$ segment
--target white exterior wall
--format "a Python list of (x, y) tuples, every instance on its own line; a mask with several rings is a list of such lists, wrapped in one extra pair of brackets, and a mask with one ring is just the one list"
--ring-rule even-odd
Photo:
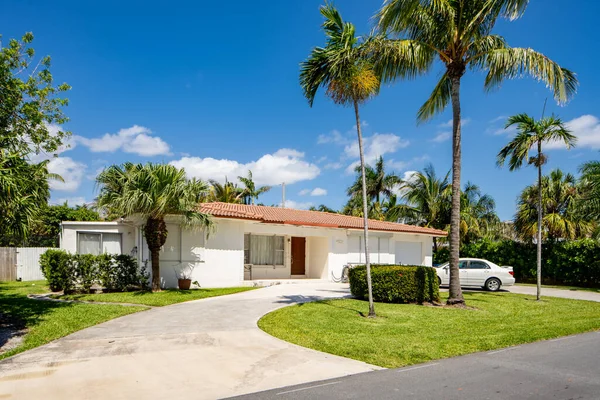
[(60, 248), (74, 254), (77, 253), (77, 232), (102, 233), (121, 233), (122, 242), (121, 249), (123, 254), (130, 254), (137, 244), (137, 228), (129, 224), (113, 222), (83, 222), (79, 223), (63, 223), (60, 241)]
[[(394, 263), (415, 264), (417, 265), (432, 266), (433, 252), (433, 240), (431, 236), (411, 234), (394, 234), (393, 239), (391, 242), (391, 248), (390, 253), (394, 255)], [(408, 257), (403, 253), (407, 251), (411, 253)], [(410, 260), (407, 262), (403, 260)]]
[[(244, 282), (244, 233), (250, 233), (256, 235), (284, 235), (284, 266), (253, 266), (253, 280), (270, 279), (289, 279), (291, 275), (291, 237), (296, 236), (306, 238), (306, 278), (335, 280), (340, 278), (344, 266), (349, 263), (364, 262), (364, 254), (361, 256), (356, 246), (362, 239), (362, 231), (319, 227), (307, 227), (288, 225), (265, 224), (241, 220), (216, 219), (216, 229), (206, 240), (204, 232), (180, 229), (176, 219), (167, 220), (170, 233), (161, 254), (161, 278), (163, 287), (177, 287), (177, 273), (183, 269), (192, 270), (191, 277), (192, 281), (198, 281), (201, 287), (219, 287), (238, 286)], [(432, 237), (424, 235), (380, 232), (370, 232), (371, 261), (375, 263), (388, 264), (398, 263), (403, 250), (407, 246), (398, 243), (411, 243), (408, 247), (413, 249), (420, 248), (418, 264), (432, 266)], [(134, 247), (138, 246), (138, 258), (141, 263), (151, 258), (142, 233), (142, 228), (120, 223), (83, 223), (63, 225), (63, 234), (61, 240), (61, 248), (74, 253), (77, 249), (77, 231), (90, 232), (122, 233), (122, 252), (128, 255)], [(152, 268), (148, 262), (149, 273)]]

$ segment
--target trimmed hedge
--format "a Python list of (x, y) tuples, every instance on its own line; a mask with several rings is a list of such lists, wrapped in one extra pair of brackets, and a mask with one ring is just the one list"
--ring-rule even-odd
[(136, 259), (128, 255), (106, 254), (97, 255), (85, 254), (71, 254), (62, 250), (50, 249), (40, 256), (40, 263), (41, 269), (52, 291), (63, 291), (67, 293), (72, 293), (78, 289), (88, 293), (94, 284), (102, 286), (105, 291), (124, 291), (130, 289), (142, 289), (148, 287), (148, 275), (144, 267), (139, 267)]
[[(556, 241), (544, 243), (542, 253), (542, 281), (547, 284), (559, 284), (589, 287), (600, 287), (600, 242), (591, 239), (568, 241)], [(524, 243), (507, 240), (503, 241), (497, 241), (481, 240), (461, 247), (460, 257), (473, 257), (486, 259), (500, 265), (513, 266), (516, 280), (523, 282), (534, 282), (536, 275), (536, 246), (532, 243)], [(440, 249), (434, 258), (437, 262), (442, 263), (448, 261), (448, 249)]]
[[(411, 303), (436, 302), (440, 301), (437, 273), (433, 267), (417, 266), (379, 265), (371, 265), (372, 288), (374, 301), (380, 302), (399, 303)], [(349, 274), (350, 289), (353, 296), (360, 299), (368, 299), (368, 291), (366, 275), (366, 266), (358, 266), (350, 269)]]

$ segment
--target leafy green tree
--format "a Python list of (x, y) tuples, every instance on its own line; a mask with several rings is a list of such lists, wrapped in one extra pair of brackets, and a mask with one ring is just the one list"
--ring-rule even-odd
[(247, 177), (239, 176), (238, 175), (238, 179), (243, 183), (245, 187), (242, 195), (244, 200), (244, 204), (250, 204), (254, 205), (259, 196), (269, 191), (272, 188), (269, 186), (263, 186), (258, 188), (257, 189), (253, 179), (252, 172), (249, 169)]
[(334, 213), (339, 214), (340, 212), (327, 206), (323, 204), (322, 204), (317, 207), (313, 206), (309, 207), (309, 210), (312, 211), (317, 211), (330, 213)]
[(197, 211), (197, 206), (206, 196), (209, 190), (208, 185), (202, 181), (194, 179), (187, 179), (184, 170), (167, 164), (138, 164), (126, 163), (121, 166), (117, 165), (110, 166), (98, 175), (97, 182), (100, 187), (100, 192), (96, 202), (99, 209), (110, 209), (124, 216), (138, 216), (145, 219), (144, 234), (151, 255), (152, 269), (152, 291), (160, 291), (160, 276), (159, 255), (161, 247), (165, 244), (168, 233), (164, 217), (171, 216), (179, 216), (184, 224), (188, 227), (210, 229), (213, 225), (211, 216)]
[[(518, 133), (499, 153), (497, 157), (497, 162), (500, 167), (508, 160), (509, 170), (513, 171), (521, 168), (524, 162), (538, 167), (538, 203), (537, 222), (538, 220), (537, 247), (538, 256), (537, 263), (537, 298), (539, 301), (541, 294), (542, 233), (543, 208), (542, 203), (542, 166), (547, 162), (547, 157), (542, 151), (542, 144), (555, 141), (564, 144), (568, 149), (576, 145), (576, 137), (568, 130), (560, 119), (553, 116), (544, 118), (537, 121), (532, 117), (526, 114), (520, 114), (509, 117), (505, 128), (516, 125)], [(534, 149), (538, 151), (536, 156), (530, 157), (529, 152)]]
[[(421, 171), (416, 172), (410, 177), (404, 181), (401, 187), (402, 198), (406, 203), (402, 207), (398, 207), (397, 216), (407, 223), (431, 228), (444, 229), (447, 227), (448, 223), (446, 210), (451, 198), (451, 187), (449, 183), (449, 176), (450, 172), (446, 173), (444, 177), (438, 177), (432, 164), (428, 164), (421, 173)], [(434, 251), (437, 251), (437, 239), (434, 237)]]
[(308, 59), (301, 63), (300, 82), (303, 92), (312, 107), (318, 88), (325, 88), (327, 96), (336, 104), (353, 107), (355, 115), (361, 166), (364, 227), (365, 255), (369, 296), (369, 317), (375, 317), (375, 313), (372, 294), (371, 273), (368, 244), (368, 203), (367, 198), (364, 155), (359, 106), (378, 93), (380, 83), (371, 64), (365, 56), (362, 39), (356, 36), (354, 25), (343, 21), (338, 11), (329, 3), (319, 9), (325, 20), (322, 26), (327, 38), (326, 47), (314, 47)]
[(596, 221), (597, 224), (600, 225), (600, 161), (591, 161), (584, 164), (580, 167), (582, 191), (582, 196), (579, 207), (583, 214)]
[(97, 221), (101, 220), (100, 215), (94, 210), (85, 205), (80, 206), (70, 207), (66, 201), (65, 204), (45, 206), (40, 210), (37, 220), (32, 226), (31, 233), (27, 241), (27, 246), (44, 247), (59, 247), (59, 242), (60, 227), (62, 221)]
[(495, 210), (495, 201), (490, 195), (481, 193), (479, 186), (467, 181), (461, 194), (461, 243), (468, 243), (484, 237), (497, 226), (500, 222)]
[(577, 85), (575, 74), (563, 68), (542, 54), (529, 48), (514, 48), (509, 46), (503, 37), (492, 33), (498, 18), (516, 19), (522, 16), (529, 0), (473, 0), (465, 1), (443, 0), (387, 0), (376, 15), (379, 30), (390, 36), (377, 36), (369, 41), (369, 54), (376, 60), (375, 67), (383, 82), (392, 81), (398, 78), (413, 78), (429, 71), (436, 60), (441, 60), (445, 70), (429, 98), (418, 112), (418, 121), (424, 121), (443, 111), (451, 102), (453, 119), (452, 138), (452, 198), (450, 244), (450, 290), (448, 304), (463, 304), (464, 300), (460, 286), (458, 265), (460, 240), (461, 140), (461, 112), (460, 91), (461, 81), (469, 66), (470, 70), (487, 72), (484, 87), (488, 90), (499, 87), (504, 80), (527, 74), (544, 83), (552, 90), (557, 101), (562, 104), (575, 93)]
[(68, 133), (60, 130), (51, 133), (48, 127), (52, 124), (64, 124), (67, 120), (61, 109), (69, 103), (59, 95), (71, 88), (66, 84), (55, 86), (50, 69), (51, 59), (47, 56), (35, 61), (35, 52), (31, 45), (34, 34), (26, 33), (20, 40), (10, 39), (7, 46), (0, 48), (0, 222), (2, 236), (11, 238), (19, 243), (25, 241), (41, 207), (46, 204), (50, 194), (47, 179), (61, 179), (48, 173), (47, 162), (36, 163), (32, 161), (39, 153), (52, 153), (58, 150)]
[[(567, 239), (571, 240), (585, 238), (593, 232), (594, 224), (590, 217), (580, 212), (581, 201), (583, 194), (582, 187), (578, 184), (574, 175), (557, 170), (551, 171), (549, 175), (541, 177), (541, 186), (542, 200), (541, 213), (542, 217), (541, 226), (541, 243), (546, 239), (554, 240)], [(539, 211), (539, 194), (540, 186), (532, 185), (524, 189), (518, 200), (518, 209), (515, 219), (515, 224), (518, 235), (523, 241), (540, 240), (538, 223)]]
[(238, 203), (242, 203), (244, 196), (244, 191), (235, 184), (226, 180), (224, 184), (219, 183), (218, 181), (212, 180), (209, 181), (211, 186), (208, 198), (210, 202)]
[[(377, 160), (374, 168), (369, 165), (365, 165), (366, 189), (367, 197), (371, 202), (382, 203), (382, 196), (389, 197), (393, 194), (393, 190), (399, 186), (402, 181), (396, 174), (392, 173), (387, 174), (385, 170), (385, 165), (383, 157), (381, 155)], [(355, 169), (357, 176), (355, 181), (347, 190), (348, 196), (360, 196), (362, 192), (362, 182), (361, 167), (357, 166)]]

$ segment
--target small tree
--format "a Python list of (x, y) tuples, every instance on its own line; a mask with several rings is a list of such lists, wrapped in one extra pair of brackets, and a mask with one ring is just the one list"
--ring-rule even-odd
[(263, 186), (257, 188), (253, 179), (252, 171), (248, 170), (248, 174), (246, 177), (238, 176), (238, 179), (243, 183), (245, 187), (243, 190), (242, 195), (244, 199), (244, 204), (250, 204), (254, 205), (259, 196), (269, 191), (272, 188), (269, 186)]
[(209, 187), (203, 182), (195, 179), (186, 179), (184, 170), (165, 164), (137, 164), (127, 163), (120, 166), (114, 165), (109, 167), (98, 175), (97, 182), (100, 186), (100, 193), (97, 199), (98, 208), (107, 208), (113, 210), (124, 216), (131, 216), (138, 215), (145, 218), (144, 233), (151, 254), (152, 270), (152, 291), (160, 291), (160, 278), (159, 255), (161, 247), (165, 244), (168, 234), (165, 217), (169, 215), (180, 216), (185, 224), (190, 227), (212, 228), (212, 220), (209, 215), (197, 211), (197, 206), (206, 195)]
[[(542, 195), (542, 166), (547, 162), (547, 157), (542, 151), (542, 144), (557, 141), (570, 148), (576, 144), (576, 137), (568, 130), (560, 119), (553, 116), (544, 118), (538, 121), (526, 114), (520, 114), (509, 117), (506, 128), (516, 125), (518, 133), (499, 153), (497, 157), (497, 164), (502, 167), (508, 158), (509, 170), (513, 171), (520, 168), (526, 162), (537, 167), (538, 175), (537, 189), (538, 193), (537, 240), (537, 300), (540, 300), (541, 292), (541, 270), (542, 248), (542, 220), (543, 216)], [(537, 150), (537, 156), (530, 157), (530, 150)]]

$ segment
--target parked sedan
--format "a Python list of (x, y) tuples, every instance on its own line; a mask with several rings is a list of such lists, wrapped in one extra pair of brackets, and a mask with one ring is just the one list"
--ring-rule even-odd
[[(499, 266), (489, 261), (483, 259), (469, 258), (461, 258), (459, 261), (460, 281), (462, 287), (481, 287), (494, 292), (499, 290), (501, 286), (512, 286), (515, 282), (514, 274), (512, 267)], [(449, 271), (449, 263), (446, 263), (436, 267), (439, 283), (441, 285), (449, 285), (450, 274)]]

